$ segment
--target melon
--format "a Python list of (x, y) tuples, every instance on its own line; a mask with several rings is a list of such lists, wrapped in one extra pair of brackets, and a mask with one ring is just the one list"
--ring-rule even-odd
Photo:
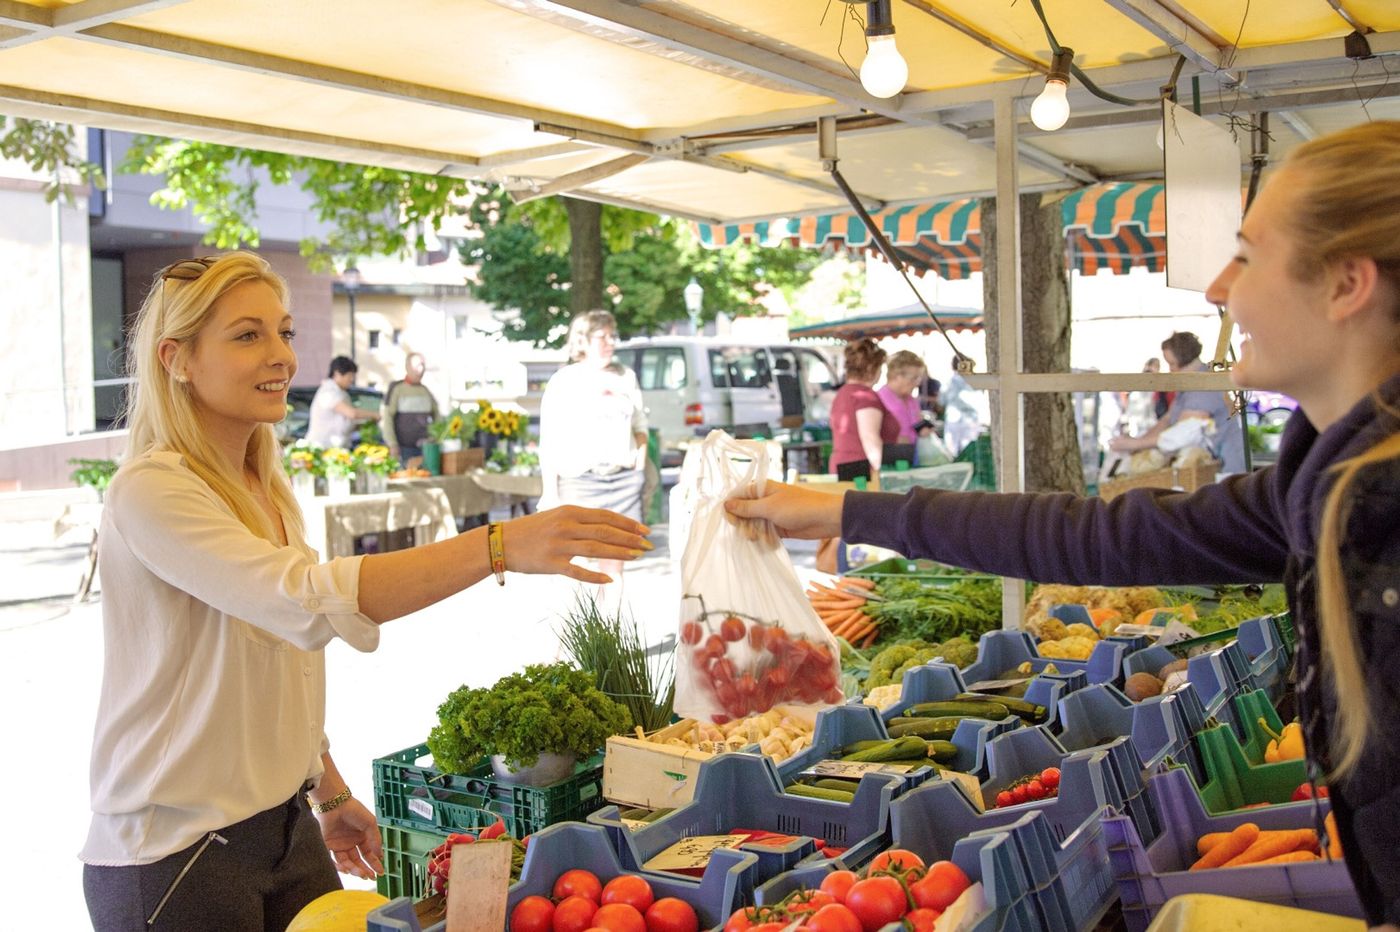
[(286, 932), (365, 932), (369, 912), (389, 902), (387, 898), (371, 890), (337, 890), (325, 894), (307, 904), (296, 916), (288, 926)]

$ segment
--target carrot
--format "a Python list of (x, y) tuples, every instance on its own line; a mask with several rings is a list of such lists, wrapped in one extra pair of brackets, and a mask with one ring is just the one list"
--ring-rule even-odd
[(841, 634), (849, 640), (851, 640), (851, 636), (855, 631), (864, 627), (868, 622), (868, 617), (858, 609), (852, 612), (843, 625)]
[(1249, 848), (1259, 836), (1259, 828), (1256, 823), (1246, 822), (1236, 827), (1228, 837), (1213, 847), (1188, 869), (1192, 871), (1216, 868), (1221, 866)]
[(844, 636), (847, 631), (852, 629), (859, 624), (859, 618), (864, 616), (858, 609), (852, 611), (844, 617), (839, 619), (836, 624), (832, 627), (832, 633), (838, 636)]
[(1254, 842), (1245, 850), (1226, 862), (1223, 866), (1230, 867), (1256, 863), (1316, 845), (1316, 832), (1306, 829), (1280, 830), (1260, 832)]
[(876, 628), (861, 642), (861, 648), (866, 648), (872, 645), (877, 638), (879, 633), (878, 628)]
[(838, 584), (844, 586), (851, 586), (868, 590), (873, 590), (875, 586), (875, 581), (861, 577), (844, 577), (838, 580)]
[(1200, 837), (1197, 842), (1198, 855), (1203, 855), (1212, 848), (1229, 836), (1229, 832), (1216, 832), (1204, 834)]
[(864, 622), (858, 622), (856, 626), (847, 633), (847, 640), (853, 643), (859, 639), (866, 637), (875, 627), (874, 623), (869, 620)]
[(1328, 838), (1327, 855), (1333, 859), (1339, 859), (1343, 858), (1343, 853), (1334, 812), (1329, 811), (1325, 819), (1325, 825)]
[(1318, 861), (1319, 859), (1318, 855), (1311, 851), (1305, 850), (1297, 850), (1256, 862), (1254, 864), (1271, 864)]

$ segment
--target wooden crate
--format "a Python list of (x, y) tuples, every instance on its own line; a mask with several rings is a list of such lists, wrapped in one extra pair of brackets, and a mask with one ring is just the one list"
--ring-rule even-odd
[(475, 447), (468, 447), (459, 451), (443, 452), (441, 456), (442, 474), (447, 475), (458, 475), (483, 466), (485, 461), (485, 452), (483, 448)]
[(1110, 500), (1132, 489), (1145, 488), (1181, 489), (1189, 493), (1213, 482), (1222, 465), (1220, 461), (1212, 460), (1198, 465), (1179, 468), (1170, 467), (1103, 481), (1099, 486), (1099, 496), (1105, 500)]

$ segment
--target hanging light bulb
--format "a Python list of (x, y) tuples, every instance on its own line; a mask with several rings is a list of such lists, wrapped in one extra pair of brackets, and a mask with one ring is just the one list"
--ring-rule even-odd
[(1056, 131), (1065, 124), (1070, 114), (1070, 107), (1067, 97), (1070, 65), (1073, 59), (1073, 50), (1068, 48), (1063, 48), (1055, 55), (1044, 89), (1031, 105), (1030, 112), (1031, 120), (1036, 127), (1045, 131)]
[(873, 97), (889, 98), (901, 93), (908, 79), (908, 65), (896, 47), (889, 0), (871, 0), (867, 7), (867, 54), (860, 68), (860, 77), (862, 85)]

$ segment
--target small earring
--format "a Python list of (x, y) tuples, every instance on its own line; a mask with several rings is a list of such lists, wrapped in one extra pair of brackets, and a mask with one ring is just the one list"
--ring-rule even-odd
[(181, 384), (187, 384), (189, 380), (188, 376), (182, 373), (179, 373), (174, 376), (176, 381)]

